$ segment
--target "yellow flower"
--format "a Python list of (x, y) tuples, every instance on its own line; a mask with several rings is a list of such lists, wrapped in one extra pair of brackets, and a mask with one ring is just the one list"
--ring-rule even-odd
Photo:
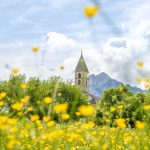
[(68, 114), (62, 114), (61, 117), (63, 120), (68, 120), (70, 117), (70, 115)]
[(135, 124), (136, 128), (140, 129), (143, 129), (145, 125), (144, 122), (138, 121), (137, 120)]
[(99, 11), (99, 6), (87, 6), (89, 7), (85, 7), (83, 10), (84, 14), (88, 17), (91, 18), (95, 16), (95, 14), (96, 16)]
[(11, 71), (11, 72), (13, 75), (17, 75), (19, 73), (19, 69), (17, 68), (13, 68)]
[(131, 136), (124, 136), (123, 139), (125, 143), (129, 143), (131, 140)]
[(115, 121), (118, 127), (121, 128), (125, 128), (126, 126), (126, 120), (123, 118), (117, 118), (119, 119), (115, 119)]
[(74, 113), (77, 115), (75, 116), (80, 116), (82, 114), (79, 112)]
[(64, 66), (62, 64), (60, 67), (61, 70), (64, 70)]
[(0, 101), (0, 106), (3, 106), (4, 104), (4, 102), (2, 101)]
[(120, 105), (116, 108), (120, 109), (123, 109), (123, 105)]
[(146, 84), (147, 83), (150, 83), (150, 79), (145, 79)]
[(1, 100), (6, 97), (7, 93), (5, 92), (1, 92), (0, 95), (0, 100)]
[(52, 102), (52, 98), (50, 97), (46, 97), (45, 96), (44, 101), (46, 104), (50, 104)]
[(116, 110), (115, 107), (111, 107), (110, 110), (110, 112), (114, 112)]
[(150, 84), (149, 83), (145, 83), (144, 85), (145, 89), (149, 89), (150, 88)]
[(144, 62), (142, 61), (138, 61), (140, 62), (137, 62), (138, 67), (143, 67), (144, 66)]
[(23, 89), (26, 89), (27, 88), (27, 84), (23, 83), (19, 86)]
[(80, 111), (81, 115), (86, 116), (92, 116), (94, 114), (95, 110), (95, 108), (91, 105), (83, 105), (79, 107), (79, 113)]
[(25, 96), (23, 99), (22, 97), (20, 101), (23, 103), (25, 103), (29, 102), (30, 97), (29, 96)]
[(24, 104), (22, 103), (18, 103), (18, 102), (12, 105), (12, 107), (13, 109), (18, 110), (18, 111), (22, 109)]
[(13, 118), (9, 118), (8, 120), (8, 124), (13, 125), (17, 125), (18, 122), (17, 119)]
[(27, 110), (29, 112), (33, 111), (33, 108), (32, 107), (28, 107)]
[(44, 122), (48, 122), (50, 119), (50, 117), (48, 116), (44, 116), (43, 119)]
[(39, 116), (37, 115), (33, 115), (30, 117), (31, 121), (35, 121), (39, 120)]
[(54, 111), (55, 109), (56, 113), (65, 113), (63, 112), (67, 111), (68, 107), (68, 104), (64, 103), (65, 104), (56, 104), (54, 107)]
[(150, 105), (145, 105), (144, 108), (146, 110), (150, 110)]
[(100, 136), (104, 136), (105, 134), (105, 132), (104, 131), (100, 131), (99, 135), (100, 133)]
[(22, 116), (23, 113), (22, 112), (18, 112), (18, 116)]
[(39, 48), (37, 47), (33, 47), (32, 50), (34, 52), (38, 52), (39, 50)]
[(141, 83), (142, 82), (142, 78), (137, 78), (136, 81), (137, 83)]
[(50, 127), (56, 124), (55, 123), (54, 121), (50, 121), (47, 123), (48, 127)]

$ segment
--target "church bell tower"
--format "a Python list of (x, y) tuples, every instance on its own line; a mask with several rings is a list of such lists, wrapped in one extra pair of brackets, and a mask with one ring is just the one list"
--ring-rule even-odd
[(75, 70), (75, 85), (80, 87), (82, 93), (87, 94), (88, 94), (89, 80), (89, 71), (86, 64), (84, 59), (83, 56), (82, 52), (81, 50), (81, 55), (78, 63)]

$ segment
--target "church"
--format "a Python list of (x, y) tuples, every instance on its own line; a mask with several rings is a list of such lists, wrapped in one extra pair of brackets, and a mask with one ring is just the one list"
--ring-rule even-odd
[(82, 93), (88, 95), (89, 97), (89, 102), (92, 104), (97, 104), (99, 102), (99, 98), (95, 96), (90, 94), (89, 91), (89, 71), (83, 56), (83, 54), (81, 50), (81, 55), (79, 59), (78, 63), (75, 69), (75, 85), (79, 87), (80, 88)]

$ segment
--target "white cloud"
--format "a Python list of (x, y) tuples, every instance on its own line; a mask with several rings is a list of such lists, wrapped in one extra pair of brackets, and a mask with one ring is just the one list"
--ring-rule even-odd
[(60, 33), (52, 32), (51, 32), (47, 34), (47, 43), (49, 46), (51, 50), (51, 51), (58, 50), (58, 52), (63, 51), (65, 54), (66, 50), (67, 52), (69, 48), (71, 49), (75, 47), (76, 46), (76, 42), (70, 38), (69, 38), (64, 35)]

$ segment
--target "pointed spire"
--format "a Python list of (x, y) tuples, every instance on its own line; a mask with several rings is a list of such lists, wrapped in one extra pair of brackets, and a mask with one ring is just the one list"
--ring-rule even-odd
[(89, 71), (86, 64), (84, 59), (83, 56), (82, 49), (81, 51), (81, 55), (78, 63), (76, 67), (75, 72), (85, 71), (85, 72), (89, 73)]
[(83, 54), (81, 49), (81, 57), (83, 57)]

